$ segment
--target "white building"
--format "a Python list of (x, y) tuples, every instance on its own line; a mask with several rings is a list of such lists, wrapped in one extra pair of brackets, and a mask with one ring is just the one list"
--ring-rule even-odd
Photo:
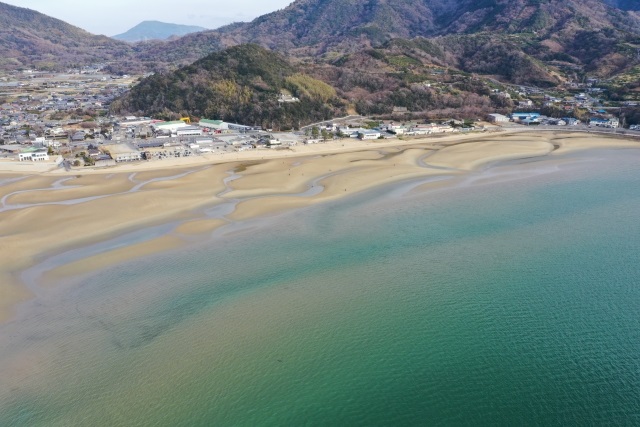
[(177, 136), (201, 136), (204, 130), (200, 127), (194, 126), (185, 126), (187, 127), (178, 128), (176, 132)]
[(62, 145), (59, 141), (53, 140), (48, 140), (44, 137), (36, 137), (34, 141), (34, 146), (43, 147), (49, 147), (58, 148)]
[(130, 116), (125, 118), (125, 120), (119, 122), (119, 126), (125, 128), (138, 127), (136, 126), (147, 125), (151, 124), (155, 121), (149, 118), (138, 118)]
[(36, 152), (19, 153), (19, 161), (29, 161), (36, 162), (45, 161), (49, 161), (49, 157), (47, 152), (45, 151), (34, 151)]
[(368, 140), (379, 139), (382, 135), (380, 131), (368, 130), (362, 130), (358, 132), (358, 138), (362, 140)]
[(492, 123), (503, 123), (508, 122), (510, 121), (509, 117), (508, 117), (504, 115), (495, 113), (496, 114), (489, 114), (488, 117), (488, 121)]
[(227, 123), (228, 129), (236, 131), (244, 132), (249, 131), (254, 129), (250, 126), (243, 125), (239, 124), (231, 123)]
[(161, 122), (155, 123), (151, 126), (158, 132), (162, 131), (166, 132), (170, 132), (173, 134), (177, 133), (178, 129), (184, 128), (190, 126), (188, 124), (182, 121), (170, 121), (168, 122)]
[(229, 128), (228, 124), (221, 120), (215, 120), (201, 119), (199, 123), (197, 125), (203, 128), (207, 128), (215, 130), (228, 130)]
[(618, 128), (619, 126), (619, 119), (617, 118), (603, 119), (595, 118), (591, 118), (589, 124), (592, 126), (602, 127), (609, 128)]
[(278, 102), (281, 103), (293, 103), (301, 101), (299, 99), (299, 98), (293, 96), (289, 94), (281, 94), (278, 99)]
[(440, 133), (447, 133), (452, 132), (456, 129), (448, 125), (430, 124), (421, 124), (416, 126), (411, 130), (417, 135), (425, 134)]
[(399, 124), (390, 123), (390, 124), (386, 126), (387, 131), (391, 132), (397, 135), (401, 135), (405, 133), (405, 129), (406, 130), (404, 126)]

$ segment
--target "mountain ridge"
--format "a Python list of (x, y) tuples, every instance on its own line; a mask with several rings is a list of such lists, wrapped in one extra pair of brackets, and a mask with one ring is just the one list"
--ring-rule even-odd
[[(587, 75), (606, 77), (627, 71), (640, 63), (640, 17), (634, 9), (636, 2), (625, 3), (625, 10), (611, 5), (623, 4), (622, 0), (535, 0), (298, 0), (283, 9), (260, 17), (249, 23), (239, 23), (166, 43), (161, 52), (175, 60), (189, 62), (190, 54), (206, 55), (208, 49), (226, 52), (235, 46), (253, 43), (283, 54), (306, 75), (331, 85), (346, 109), (366, 115), (372, 114), (391, 115), (396, 107), (426, 114), (433, 111), (442, 116), (482, 116), (490, 111), (507, 111), (512, 101), (491, 95), (495, 80), (522, 85), (556, 87), (567, 80), (580, 81)], [(153, 99), (166, 99), (166, 95), (180, 93), (191, 85), (202, 83), (191, 77), (188, 83), (177, 83), (185, 68), (158, 78)], [(205, 105), (209, 116), (226, 112), (205, 101), (198, 105), (188, 105), (195, 97), (186, 95), (175, 101), (169, 109), (172, 114), (201, 114)], [(123, 104), (150, 115), (158, 111), (135, 102), (136, 91)], [(434, 74), (443, 76), (446, 91), (435, 91), (423, 83), (432, 80)], [(212, 83), (223, 76), (201, 68), (190, 75), (208, 75)], [(279, 123), (286, 127), (294, 127), (290, 120)], [(273, 104), (263, 102), (260, 107), (273, 108)], [(199, 61), (192, 65), (197, 68), (204, 63)]]
[[(171, 41), (149, 41), (130, 44), (90, 34), (80, 29), (30, 10), (1, 4), (5, 9), (4, 28), (0, 29), (0, 51), (2, 61), (15, 68), (32, 64), (39, 66), (61, 66), (90, 61), (106, 61), (110, 72), (166, 71), (188, 65), (208, 55), (238, 45), (254, 43), (283, 54), (293, 63), (315, 64), (321, 79), (340, 88), (340, 78), (334, 76), (363, 72), (356, 64), (373, 63), (372, 67), (380, 67), (395, 75), (422, 79), (421, 67), (445, 67), (472, 74), (485, 75), (507, 82), (547, 87), (557, 85), (567, 79), (583, 79), (585, 75), (608, 77), (629, 71), (640, 64), (640, 0), (315, 0), (297, 0), (285, 8), (259, 17), (248, 23), (234, 23), (218, 29), (189, 34)], [(344, 90), (348, 100), (350, 88)]]
[(152, 20), (141, 22), (124, 33), (112, 36), (114, 39), (133, 43), (142, 41), (155, 40), (166, 40), (172, 37), (180, 37), (189, 34), (209, 30), (205, 27), (168, 23)]
[(111, 60), (132, 55), (133, 51), (128, 44), (100, 35), (95, 35), (58, 19), (50, 17), (30, 9), (10, 5), (0, 2), (0, 67), (7, 68), (16, 68), (36, 66), (42, 69), (52, 68), (56, 69), (74, 64), (100, 62)]
[(259, 17), (250, 22), (224, 27), (204, 33), (215, 39), (219, 39), (224, 44), (258, 43), (273, 49), (325, 46), (337, 39), (365, 34), (375, 42), (384, 42), (394, 38), (432, 37), (488, 31), (515, 33), (526, 31), (546, 31), (571, 30), (575, 25), (595, 29), (622, 27), (624, 31), (640, 33), (640, 17), (633, 11), (640, 10), (640, 1), (636, 0), (467, 0), (385, 0), (365, 1), (337, 0), (297, 0), (285, 8)]
[[(369, 1), (335, 0), (298, 0), (281, 10), (264, 15), (248, 23), (239, 23), (168, 42), (159, 51), (156, 47), (140, 52), (140, 57), (157, 60), (166, 54), (179, 63), (188, 63), (214, 51), (245, 43), (253, 43), (300, 58), (327, 59), (369, 48), (379, 48), (395, 38), (412, 39), (418, 37), (428, 38), (442, 50), (450, 50), (448, 60), (452, 66), (461, 66), (468, 62), (454, 52), (467, 52), (456, 45), (468, 40), (471, 45), (477, 44), (473, 39), (491, 33), (494, 46), (499, 39), (507, 50), (520, 49), (522, 54), (542, 62), (562, 60), (604, 76), (629, 67), (635, 56), (631, 51), (640, 44), (640, 0), (455, 0), (451, 1), (433, 0), (373, 0)], [(521, 40), (512, 43), (519, 36)]]

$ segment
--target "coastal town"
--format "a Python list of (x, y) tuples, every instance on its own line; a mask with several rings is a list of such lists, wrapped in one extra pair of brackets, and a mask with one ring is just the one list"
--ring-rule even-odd
[[(319, 144), (336, 139), (347, 138), (363, 140), (403, 139), (433, 135), (531, 127), (570, 127), (576, 130), (605, 130), (623, 133), (640, 133), (640, 124), (627, 124), (621, 112), (623, 106), (630, 107), (637, 105), (634, 101), (614, 104), (606, 100), (605, 91), (596, 78), (583, 83), (567, 82), (564, 95), (538, 88), (502, 84), (491, 93), (508, 101), (513, 111), (494, 112), (484, 117), (424, 119), (402, 107), (395, 108), (391, 118), (367, 117), (355, 115), (326, 121), (283, 132), (246, 124), (230, 123), (214, 118), (183, 117), (174, 121), (164, 121), (153, 117), (113, 116), (109, 110), (111, 102), (125, 93), (145, 76), (112, 75), (103, 71), (103, 63), (68, 71), (64, 73), (53, 73), (28, 69), (0, 76), (0, 166), (22, 162), (45, 162), (69, 169), (91, 167), (110, 167), (122, 162), (159, 161), (170, 158), (210, 155), (255, 150), (285, 150), (302, 144)], [(278, 102), (296, 103), (300, 100), (286, 93), (281, 93)], [(434, 81), (424, 83), (435, 89), (446, 90), (441, 84)]]

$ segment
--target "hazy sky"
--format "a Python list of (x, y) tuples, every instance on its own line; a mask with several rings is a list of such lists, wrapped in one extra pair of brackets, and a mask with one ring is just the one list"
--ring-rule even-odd
[(141, 22), (147, 20), (154, 20), (171, 23), (200, 26), (213, 29), (232, 22), (251, 20), (260, 15), (280, 9), (290, 4), (293, 0), (0, 0), (2, 2), (31, 9), (62, 20), (96, 34), (102, 34), (110, 36), (122, 33)]

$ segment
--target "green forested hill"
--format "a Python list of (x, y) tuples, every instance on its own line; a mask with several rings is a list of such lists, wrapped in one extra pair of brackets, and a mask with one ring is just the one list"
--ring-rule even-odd
[[(487, 81), (444, 66), (434, 66), (433, 62), (443, 63), (445, 54), (427, 39), (394, 39), (380, 48), (346, 54), (332, 61), (300, 62), (295, 58), (288, 58), (255, 45), (239, 45), (209, 56), (177, 71), (157, 74), (143, 81), (128, 94), (112, 105), (113, 112), (150, 115), (170, 119), (185, 115), (202, 118), (214, 118), (277, 129), (298, 128), (307, 124), (349, 113), (392, 115), (395, 107), (404, 107), (408, 111), (440, 117), (458, 118), (483, 117), (487, 112), (501, 111), (511, 106), (510, 101), (493, 95)], [(298, 103), (280, 103), (277, 99), (283, 90), (300, 99)], [(437, 81), (437, 88), (430, 85), (428, 81)]]
[[(146, 79), (138, 85), (125, 97), (117, 101), (111, 108), (116, 112), (140, 112), (171, 118), (184, 115), (206, 118), (213, 118), (270, 128), (290, 128), (329, 118), (343, 112), (343, 104), (332, 87), (301, 72), (280, 55), (256, 45), (249, 44), (236, 46), (221, 52), (212, 54), (190, 65), (170, 73), (160, 73)], [(294, 103), (279, 103), (278, 99), (283, 89), (298, 97), (301, 101)]]

